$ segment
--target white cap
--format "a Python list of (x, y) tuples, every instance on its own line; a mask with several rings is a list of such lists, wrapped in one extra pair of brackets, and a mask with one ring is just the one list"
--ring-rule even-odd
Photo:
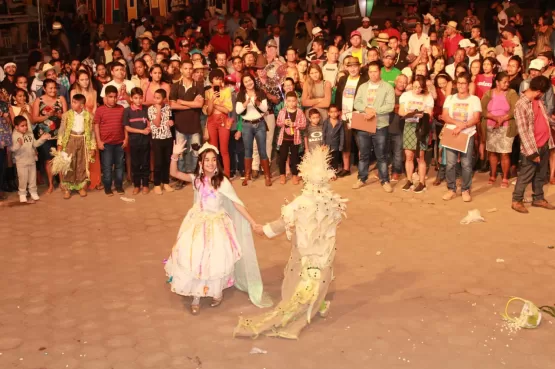
[(529, 69), (534, 69), (540, 71), (544, 68), (545, 65), (543, 60), (539, 59), (535, 59), (530, 62)]
[(52, 29), (55, 30), (61, 30), (62, 28), (62, 26), (60, 22), (54, 22), (52, 26)]
[(370, 22), (370, 19), (368, 17), (364, 17), (363, 19), (362, 17), (362, 22)]
[(317, 34), (322, 32), (322, 29), (319, 27), (314, 27), (312, 30), (312, 35), (317, 35)]
[(471, 47), (475, 45), (468, 39), (464, 39), (459, 42), (458, 46), (461, 48)]

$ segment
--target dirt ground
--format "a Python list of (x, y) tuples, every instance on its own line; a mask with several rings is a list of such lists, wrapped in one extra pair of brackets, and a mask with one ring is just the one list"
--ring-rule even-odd
[[(487, 174), (476, 174), (472, 203), (463, 203), (460, 196), (447, 203), (441, 199), (446, 187), (434, 187), (421, 195), (400, 191), (404, 181), (397, 183), (394, 194), (386, 194), (375, 182), (361, 189), (351, 190), (355, 175), (334, 182), (334, 189), (349, 200), (347, 216), (338, 233), (335, 281), (330, 289), (331, 309), (329, 318), (315, 318), (297, 342), (266, 337), (256, 340), (231, 338), (239, 315), (251, 315), (262, 311), (250, 304), (246, 294), (229, 288), (222, 306), (211, 309), (204, 300), (199, 317), (189, 314), (188, 300), (170, 292), (163, 269), (163, 260), (168, 256), (180, 224), (192, 202), (192, 187), (171, 194), (138, 196), (133, 204), (95, 192), (83, 199), (75, 196), (66, 202), (59, 190), (33, 205), (1, 207), (0, 240), (0, 368), (60, 369), (133, 369), (137, 368), (176, 369), (286, 369), (399, 368), (438, 369), (555, 368), (555, 319), (546, 314), (539, 328), (510, 334), (499, 317), (511, 295), (533, 300), (537, 305), (555, 304), (555, 250), (547, 247), (555, 244), (553, 229), (555, 213), (533, 207), (527, 216), (510, 210), (511, 190), (486, 185)], [(275, 220), (285, 199), (292, 199), (301, 189), (289, 183), (266, 188), (262, 179), (245, 188), (235, 182), (236, 190), (258, 222)], [(289, 244), (284, 236), (274, 240), (255, 239), (261, 270), (268, 292), (277, 300), (284, 266), (289, 255)], [(487, 222), (464, 225), (458, 224), (470, 209), (479, 209)], [(547, 187), (547, 199), (555, 203), (555, 186)], [(248, 354), (253, 347), (268, 351), (264, 354)], [(521, 310), (516, 304), (510, 311)]]

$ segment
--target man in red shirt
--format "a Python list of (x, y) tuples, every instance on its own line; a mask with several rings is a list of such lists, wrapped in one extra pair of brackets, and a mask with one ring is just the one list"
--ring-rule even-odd
[(453, 21), (449, 21), (447, 26), (445, 30), (444, 42), (444, 46), (446, 53), (448, 59), (454, 56), (455, 52), (459, 47), (459, 42), (464, 39), (457, 30), (457, 23)]
[(118, 90), (115, 86), (106, 86), (104, 91), (105, 95), (104, 101), (105, 105), (100, 106), (96, 111), (94, 118), (94, 124), (97, 146), (101, 153), (102, 179), (106, 196), (113, 196), (112, 187), (112, 166), (115, 166), (115, 177), (114, 182), (117, 194), (125, 194), (123, 187), (124, 153), (123, 149), (127, 146), (128, 138), (128, 134), (123, 125), (123, 116), (124, 110), (123, 106), (117, 104)]
[(381, 32), (387, 33), (391, 39), (391, 37), (396, 37), (399, 41), (401, 37), (400, 34), (398, 30), (392, 27), (392, 23), (390, 19), (389, 18), (385, 20), (385, 27)]
[(214, 49), (215, 53), (221, 52), (225, 52), (228, 57), (231, 53), (232, 45), (232, 41), (230, 37), (225, 32), (225, 26), (222, 22), (217, 25), (217, 34), (213, 36), (210, 42)]
[(529, 88), (523, 92), (514, 109), (514, 114), (520, 138), (521, 164), (520, 170), (512, 197), (512, 209), (521, 213), (529, 213), (523, 203), (524, 192), (528, 184), (532, 183), (533, 197), (532, 206), (555, 211), (555, 207), (545, 200), (543, 187), (548, 175), (549, 152), (555, 145), (550, 133), (550, 127), (555, 126), (555, 122), (547, 114), (542, 98), (552, 84), (546, 76), (538, 76), (531, 79)]

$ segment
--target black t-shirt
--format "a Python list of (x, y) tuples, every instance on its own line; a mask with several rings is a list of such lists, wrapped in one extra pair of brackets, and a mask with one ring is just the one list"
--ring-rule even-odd
[[(293, 141), (294, 139), (294, 132), (292, 135), (290, 127), (286, 126), (285, 125), (285, 129), (283, 138), (284, 140)], [(290, 119), (293, 124), (296, 120), (297, 110), (295, 112), (291, 112), (287, 111), (285, 118), (286, 119)]]
[[(141, 109), (134, 110), (130, 107), (125, 108), (123, 116), (123, 125), (140, 130), (145, 129), (149, 125), (148, 120), (148, 108), (143, 105)], [(150, 136), (138, 133), (129, 133), (129, 141), (130, 145), (135, 146), (144, 146), (148, 145), (150, 140)]]
[(484, 26), (485, 30), (496, 30), (497, 28), (497, 23), (493, 20), (494, 16), (497, 16), (497, 11), (494, 9), (489, 8), (485, 11), (484, 18)]
[[(173, 110), (176, 130), (183, 134), (195, 134), (201, 132), (200, 118), (201, 108), (194, 108), (196, 109), (178, 110)], [(193, 82), (192, 86), (186, 90), (181, 81), (171, 85), (169, 101), (177, 101), (178, 99), (188, 101), (193, 101), (198, 94), (204, 97), (204, 87), (201, 83)]]
[(522, 75), (517, 75), (514, 79), (510, 81), (509, 88), (513, 89), (515, 92), (519, 93), (520, 85), (521, 84), (523, 80)]

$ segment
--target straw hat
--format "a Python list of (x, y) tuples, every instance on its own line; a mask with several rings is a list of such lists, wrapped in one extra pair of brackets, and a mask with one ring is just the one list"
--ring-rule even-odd
[(54, 66), (48, 63), (44, 64), (42, 69), (38, 76), (39, 81), (43, 81), (47, 78), (46, 77), (47, 72), (53, 69), (55, 70), (56, 74), (58, 74), (60, 73), (60, 69), (58, 66)]
[(379, 33), (378, 37), (376, 39), (377, 42), (385, 42), (385, 43), (389, 42), (389, 34), (382, 32), (383, 33)]
[(143, 34), (138, 37), (138, 39), (141, 39), (146, 38), (153, 42), (154, 42), (154, 39), (151, 32), (149, 31), (145, 31)]
[(447, 26), (452, 28), (456, 30), (457, 28), (457, 22), (453, 21), (449, 21), (447, 25)]

